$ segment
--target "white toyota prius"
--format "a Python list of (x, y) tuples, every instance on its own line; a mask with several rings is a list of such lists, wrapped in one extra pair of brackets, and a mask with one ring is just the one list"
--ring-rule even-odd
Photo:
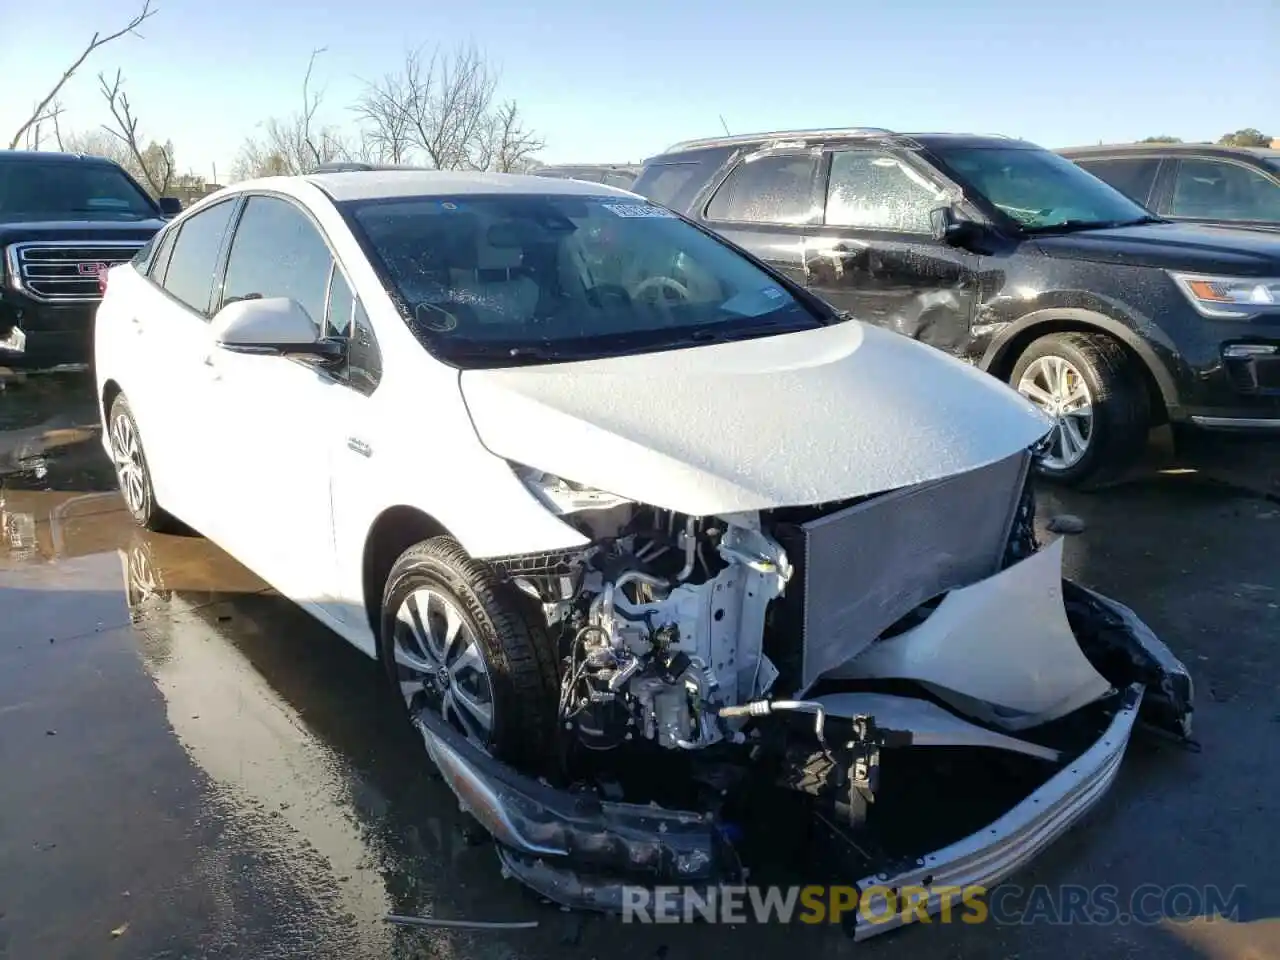
[[(253, 180), (216, 193), (171, 221), (133, 261), (109, 272), (96, 326), (96, 367), (106, 443), (129, 512), (148, 529), (178, 520), (200, 532), (372, 658), (462, 805), (491, 833), (506, 870), (560, 904), (616, 912), (633, 890), (673, 885), (695, 905), (740, 880), (764, 838), (862, 890), (995, 884), (1063, 832), (1107, 790), (1138, 721), (1189, 737), (1193, 687), (1184, 667), (1129, 609), (1061, 576), (1062, 541), (1037, 542), (1029, 467), (1050, 424), (1008, 387), (930, 348), (837, 313), (780, 272), (658, 205), (601, 184), (503, 175), (387, 170)], [(859, 938), (900, 924), (891, 896), (862, 905), (851, 930)]]

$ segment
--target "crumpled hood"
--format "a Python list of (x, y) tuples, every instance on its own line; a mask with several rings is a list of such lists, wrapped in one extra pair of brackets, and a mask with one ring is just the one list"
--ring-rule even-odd
[(494, 454), (576, 482), (656, 506), (699, 516), (812, 504), (870, 494), (951, 475), (989, 464), (1036, 443), (1048, 430), (1048, 421), (1038, 410), (997, 379), (908, 338), (851, 321), (803, 332), (678, 350), (572, 363), (462, 372), (461, 390), (480, 439)]

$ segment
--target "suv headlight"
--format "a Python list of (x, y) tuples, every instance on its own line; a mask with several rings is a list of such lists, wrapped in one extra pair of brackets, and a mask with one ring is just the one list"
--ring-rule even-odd
[(1169, 274), (1199, 313), (1207, 317), (1227, 319), (1247, 319), (1261, 312), (1276, 309), (1280, 304), (1280, 279), (1265, 279), (1217, 276), (1172, 272)]

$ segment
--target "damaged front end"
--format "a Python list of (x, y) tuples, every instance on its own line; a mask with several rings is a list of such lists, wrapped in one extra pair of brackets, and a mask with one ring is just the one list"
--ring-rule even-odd
[[(1185, 668), (1128, 608), (1063, 578), (1061, 539), (1040, 549), (1035, 540), (1029, 451), (938, 481), (834, 504), (702, 517), (649, 507), (522, 467), (514, 468), (532, 493), (591, 541), (580, 552), (490, 560), (540, 611), (561, 660), (556, 752), (541, 769), (517, 771), (490, 756), (437, 715), (417, 719), (429, 752), (463, 806), (495, 838), (504, 870), (559, 905), (621, 913), (629, 886), (710, 890), (744, 881), (746, 863), (783, 835), (803, 838), (805, 883), (821, 865), (825, 881), (856, 885), (864, 894), (904, 887), (991, 886), (1028, 862), (1096, 803), (1114, 779), (1138, 717), (1181, 738), (1190, 737), (1192, 684)], [(859, 939), (894, 927), (892, 921), (851, 927)], [(948, 795), (945, 818), (927, 800)], [(940, 910), (940, 896), (918, 909)]]

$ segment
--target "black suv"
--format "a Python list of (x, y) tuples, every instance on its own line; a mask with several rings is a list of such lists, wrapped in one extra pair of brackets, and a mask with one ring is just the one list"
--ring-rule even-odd
[(1280, 232), (1280, 150), (1201, 144), (1144, 143), (1066, 149), (1057, 151), (1154, 212), (1170, 219)]
[(122, 167), (104, 158), (60, 153), (0, 150), (0, 365), (41, 365), (88, 362), (92, 355), (93, 318), (100, 298), (99, 275), (111, 266), (128, 261), (182, 204), (175, 198), (152, 199)]
[(1172, 223), (1161, 219), (1059, 155), (1031, 144), (997, 136), (895, 133), (878, 129), (783, 132), (685, 142), (646, 162), (633, 190), (705, 226), (858, 319), (897, 331), (960, 357), (1010, 383), (1056, 420), (1040, 470), (1065, 482), (1096, 481), (1119, 472), (1143, 447), (1149, 427), (1166, 420), (1204, 428), (1268, 431), (1280, 436), (1280, 236)]

